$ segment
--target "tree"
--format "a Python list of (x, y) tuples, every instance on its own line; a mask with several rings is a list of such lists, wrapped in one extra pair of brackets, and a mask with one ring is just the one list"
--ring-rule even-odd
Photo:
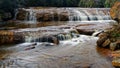
[(117, 1), (119, 0), (106, 0), (104, 4), (104, 7), (112, 7), (113, 4)]

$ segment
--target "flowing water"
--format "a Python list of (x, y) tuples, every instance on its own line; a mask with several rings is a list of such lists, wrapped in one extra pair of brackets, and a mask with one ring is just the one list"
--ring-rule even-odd
[[(26, 12), (26, 17), (23, 23), (27, 23), (32, 24), (32, 28), (34, 25), (34, 28), (16, 29), (10, 31), (12, 31), (17, 34), (21, 35), (25, 38), (21, 39), (25, 42), (19, 44), (15, 44), (11, 46), (4, 45), (0, 47), (0, 68), (114, 68), (111, 63), (111, 57), (110, 55), (111, 51), (103, 49), (97, 47), (96, 42), (98, 39), (98, 37), (93, 37), (97, 34), (104, 30), (108, 27), (111, 27), (108, 25), (113, 24), (110, 22), (114, 22), (111, 18), (109, 14), (109, 8), (55, 8), (35, 9), (32, 8), (28, 9), (23, 9), (29, 12), (27, 14)], [(56, 23), (56, 24), (52, 24), (49, 26), (46, 25), (41, 27), (35, 27), (37, 26), (36, 23), (38, 22), (36, 17), (37, 13), (44, 13), (42, 12), (47, 12), (51, 14), (51, 19), (53, 19), (49, 22), (47, 23)], [(83, 35), (76, 29), (81, 29), (92, 30), (95, 32), (92, 36), (84, 35)], [(60, 14), (64, 12), (67, 12), (69, 20), (67, 21), (61, 21), (61, 17)], [(54, 12), (57, 11), (58, 21), (55, 20), (55, 16), (52, 14), (56, 13)], [(63, 23), (65, 24), (57, 25), (56, 25), (58, 23)], [(105, 27), (102, 26), (104, 25)]]

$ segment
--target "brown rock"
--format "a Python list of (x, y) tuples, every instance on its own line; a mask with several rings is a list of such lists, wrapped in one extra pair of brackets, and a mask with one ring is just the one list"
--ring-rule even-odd
[(110, 16), (111, 14), (112, 19), (117, 20), (115, 21), (120, 22), (120, 2), (116, 2), (113, 6), (110, 11)]
[(120, 40), (119, 38), (116, 42), (116, 44), (120, 46)]
[(113, 52), (112, 52), (111, 56), (113, 57), (112, 64), (114, 66), (119, 68), (120, 66), (120, 51), (115, 51)]
[(120, 48), (120, 40), (118, 40), (115, 42), (110, 44), (110, 49), (113, 50), (119, 50)]
[(99, 38), (97, 42), (97, 45), (101, 47), (104, 47), (102, 46), (104, 42), (108, 39), (105, 35), (104, 37)]
[(44, 13), (43, 17), (43, 21), (52, 21), (52, 15), (49, 13)]
[(104, 32), (105, 33), (101, 33), (97, 36), (100, 38), (104, 37), (108, 37), (108, 34)]
[(20, 43), (24, 41), (24, 39), (22, 35), (18, 34), (18, 35), (11, 31), (0, 31), (0, 44), (7, 44)]
[(111, 42), (110, 39), (107, 39), (102, 45), (103, 47), (107, 47)]
[(94, 30), (90, 30), (82, 29), (76, 29), (79, 33), (80, 34), (91, 35), (94, 33)]
[(60, 21), (68, 21), (69, 20), (69, 16), (67, 12), (61, 12), (60, 16), (58, 17), (60, 17)]
[(116, 48), (117, 44), (115, 42), (110, 44), (110, 48), (113, 52)]
[(28, 12), (22, 9), (17, 10), (19, 11), (16, 17), (17, 20), (25, 20), (26, 19), (26, 15)]

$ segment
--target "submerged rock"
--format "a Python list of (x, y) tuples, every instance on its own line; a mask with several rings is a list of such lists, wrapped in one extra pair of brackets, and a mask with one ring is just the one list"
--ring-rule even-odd
[(36, 42), (46, 42), (53, 43), (58, 45), (59, 43), (59, 41), (56, 37), (52, 36), (45, 36), (35, 39)]

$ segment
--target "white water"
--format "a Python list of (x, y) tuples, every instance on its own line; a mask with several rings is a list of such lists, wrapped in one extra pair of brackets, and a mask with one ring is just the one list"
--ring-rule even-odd
[(34, 24), (38, 23), (37, 22), (36, 13), (32, 8), (28, 10), (28, 14), (27, 12), (26, 15), (25, 23)]
[[(31, 8), (29, 9), (22, 9), (26, 11), (27, 11), (26, 16), (25, 23), (30, 23), (31, 24), (35, 23), (36, 24), (38, 22), (36, 17), (37, 13), (43, 14), (47, 13), (51, 15), (51, 21), (55, 22), (55, 16), (54, 16), (57, 12), (58, 22), (59, 22), (61, 18), (60, 19), (60, 14), (64, 13), (64, 12), (70, 16), (68, 18), (70, 19), (68, 20), (69, 22), (74, 21), (92, 21), (107, 20), (111, 20), (110, 13), (109, 14), (110, 8), (53, 8), (41, 9), (37, 9)], [(15, 15), (16, 18), (17, 14), (19, 11), (17, 11)]]

